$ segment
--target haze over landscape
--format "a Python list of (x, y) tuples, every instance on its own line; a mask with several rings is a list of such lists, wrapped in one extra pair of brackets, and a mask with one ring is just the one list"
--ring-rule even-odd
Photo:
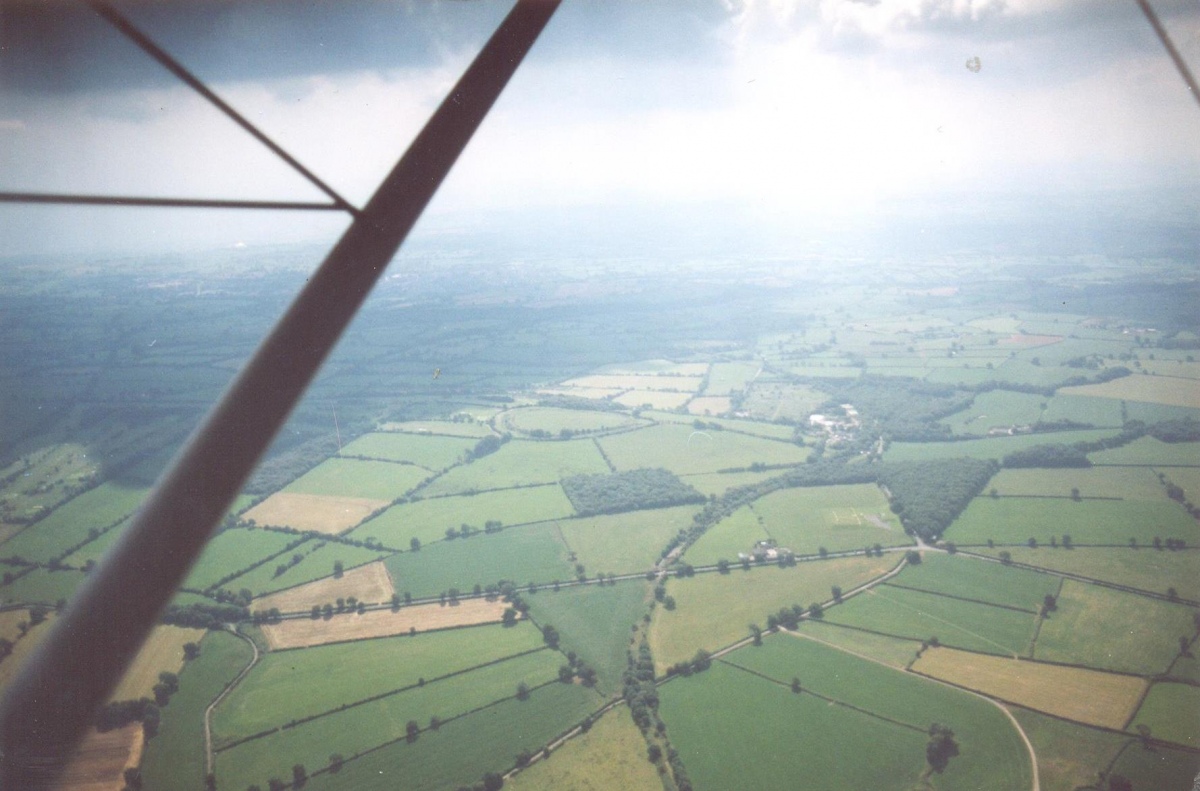
[[(60, 781), (60, 789), (697, 789), (1158, 790), (1188, 788), (1200, 770), (1200, 276), (1200, 111), (1135, 2), (807, 2), (567, 3), (559, 9), (215, 534)], [(200, 420), (349, 223), (338, 213), (0, 205), (0, 688), (10, 682)], [(510, 7), (492, 2), (118, 5), (124, 14), (350, 202), (362, 206)], [(39, 7), (0, 5), (0, 191), (309, 201), (323, 196), (80, 4)], [(1200, 14), (1193, 2), (1152, 3), (1186, 61), (1200, 63)]]

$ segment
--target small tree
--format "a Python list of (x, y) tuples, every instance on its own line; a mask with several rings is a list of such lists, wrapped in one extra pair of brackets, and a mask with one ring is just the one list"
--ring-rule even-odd
[(285, 791), (287, 785), (283, 780), (273, 777), (268, 780), (268, 787), (269, 791)]
[(406, 724), (406, 741), (409, 743), (413, 743), (418, 739), (420, 731), (419, 723), (414, 720), (409, 720)]
[(647, 755), (649, 761), (656, 764), (662, 759), (662, 751), (659, 745), (653, 743), (648, 746)]
[(818, 602), (813, 602), (809, 608), (809, 616), (814, 619), (822, 619), (824, 614), (822, 605)]
[(340, 560), (335, 560), (333, 564), (333, 575), (336, 580), (342, 578), (344, 571), (344, 563)]
[(410, 549), (412, 552), (416, 552), (420, 551), (421, 547), (421, 542), (417, 537), (413, 537), (410, 541)]
[(339, 753), (332, 753), (329, 758), (329, 769), (331, 773), (336, 773), (340, 771), (344, 763), (344, 757)]
[(797, 677), (793, 677), (790, 687), (792, 692), (797, 694), (802, 691), (801, 682)]
[(530, 696), (530, 691), (528, 686), (524, 681), (517, 684), (516, 693), (516, 699), (520, 701), (526, 701)]
[(906, 554), (906, 560), (911, 565), (919, 565), (921, 562), (921, 556), (919, 552), (915, 550), (909, 550)]
[(493, 772), (489, 772), (482, 777), (482, 784), (484, 791), (499, 791), (503, 788), (504, 780), (502, 776)]
[(926, 751), (927, 762), (933, 771), (940, 774), (944, 771), (951, 759), (959, 754), (959, 749), (952, 730), (937, 723), (933, 723), (929, 729), (930, 738), (927, 744)]
[(1012, 557), (1010, 552), (1004, 550), (999, 553), (999, 558), (1002, 564), (1007, 565), (1012, 564)]
[(437, 716), (431, 716), (429, 723), (429, 730), (433, 731), (437, 731), (440, 729), (441, 721)]
[(292, 767), (293, 785), (296, 789), (303, 788), (307, 782), (308, 776), (306, 769), (303, 764), (297, 763)]
[(831, 589), (832, 598), (836, 602), (840, 603), (842, 599), (843, 592), (840, 586), (834, 585)]
[(200, 647), (198, 643), (194, 642), (189, 642), (184, 644), (183, 648), (185, 660), (192, 660), (198, 658), (200, 654)]
[(664, 597), (663, 602), (662, 602), (665, 609), (669, 611), (672, 611), (676, 609), (676, 601), (673, 596), (668, 595)]
[(518, 621), (518, 613), (514, 608), (508, 607), (503, 611), (502, 620), (503, 626), (507, 627), (511, 627), (516, 625)]

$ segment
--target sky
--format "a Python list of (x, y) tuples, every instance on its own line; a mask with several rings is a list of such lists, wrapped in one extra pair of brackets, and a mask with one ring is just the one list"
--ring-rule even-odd
[[(654, 0), (645, 3), (566, 0), (429, 207), (417, 234), (490, 230), (536, 238), (553, 226), (555, 243), (619, 250), (618, 239), (663, 250), (722, 231), (722, 254), (751, 238), (776, 254), (871, 232), (877, 240), (959, 225), (1015, 230), (1028, 223), (1096, 227), (1200, 226), (1200, 111), (1135, 3), (1113, 0)], [(135, 22), (249, 119), (354, 203), (363, 204), (509, 8), (498, 2), (381, 2), (363, 3), (119, 4)], [(63, 2), (37, 8), (9, 4), (0, 16), (0, 190), (319, 201), (316, 190), (86, 9)], [(332, 242), (347, 224), (338, 214), (0, 206), (0, 257), (59, 253), (135, 254), (291, 242)], [(1152, 0), (1192, 71), (1200, 71), (1200, 7), (1192, 0)]]

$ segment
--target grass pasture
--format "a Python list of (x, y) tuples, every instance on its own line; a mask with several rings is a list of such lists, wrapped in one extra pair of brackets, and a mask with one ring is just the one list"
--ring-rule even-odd
[(834, 551), (863, 548), (877, 543), (887, 546), (907, 546), (913, 542), (904, 532), (897, 517), (890, 511), (888, 501), (874, 483), (853, 485), (792, 488), (773, 492), (756, 501), (752, 507), (762, 519), (765, 530), (779, 545), (801, 554), (814, 554), (821, 547)]
[(694, 474), (680, 477), (684, 482), (692, 486), (706, 496), (712, 494), (720, 496), (732, 488), (740, 486), (754, 484), (778, 475), (780, 471), (774, 470), (759, 472), (711, 473)]
[(493, 535), (482, 535), (431, 544), (416, 552), (407, 552), (391, 556), (385, 560), (397, 591), (401, 593), (408, 592), (415, 596), (437, 595), (454, 587), (466, 593), (477, 584), (484, 586), (507, 579), (521, 586), (531, 581), (540, 583), (573, 579), (576, 575), (567, 549), (554, 526), (544, 524), (507, 530)]
[(998, 390), (977, 394), (971, 406), (942, 420), (957, 435), (985, 435), (993, 428), (1008, 428), (1012, 426), (1031, 425), (1039, 420), (1046, 398), (1041, 395)]
[(703, 391), (704, 396), (727, 396), (733, 393), (745, 390), (749, 383), (754, 380), (761, 370), (761, 365), (757, 362), (719, 362), (713, 364), (709, 370), (707, 387)]
[(436, 471), (453, 465), (477, 443), (473, 439), (388, 432), (376, 432), (362, 435), (341, 449), (339, 456), (362, 456), (396, 462), (405, 462)]
[(745, 468), (756, 462), (768, 464), (799, 464), (807, 458), (810, 450), (794, 445), (726, 431), (697, 431), (690, 425), (660, 425), (632, 432), (598, 439), (614, 466), (620, 471), (649, 467), (663, 467), (679, 475), (716, 472), (722, 469)]
[(654, 564), (666, 542), (680, 530), (692, 526), (692, 517), (699, 509), (695, 506), (679, 506), (670, 508), (635, 511), (612, 515), (603, 515), (560, 520), (555, 523), (570, 549), (591, 573), (621, 573), (647, 570)]
[[(1186, 599), (1200, 600), (1200, 575), (1196, 574), (1200, 556), (1191, 550), (1182, 552), (1158, 551), (1144, 545), (1141, 549), (1134, 550), (1126, 547), (1076, 548), (1069, 551), (1042, 548), (1012, 547), (1007, 550), (1014, 561), (1052, 570), (1076, 574), (1167, 595), (1169, 588), (1174, 587), (1178, 595)], [(981, 549), (983, 553), (996, 557), (1001, 550)]]
[(665, 374), (594, 374), (569, 380), (561, 384), (566, 387), (652, 391), (665, 391), (694, 393), (702, 383), (702, 376), (684, 376)]
[(1148, 468), (1122, 467), (1092, 467), (1064, 469), (1002, 469), (988, 482), (987, 489), (995, 488), (1000, 496), (1028, 496), (1069, 498), (1073, 489), (1078, 489), (1081, 497), (1121, 498), (1128, 500), (1166, 500), (1165, 488), (1158, 480), (1154, 471)]
[[(831, 705), (811, 695), (796, 695), (768, 681), (719, 662), (707, 672), (670, 682), (660, 690), (660, 713), (697, 789), (753, 788), (762, 791), (793, 791), (798, 775), (803, 774), (806, 786), (831, 791), (859, 791), (866, 788), (895, 791), (915, 786), (922, 769), (925, 734), (841, 707)], [(844, 748), (851, 744), (870, 744), (873, 748), (845, 761)], [(772, 760), (763, 760), (766, 745), (778, 745), (769, 751)], [(802, 751), (788, 749), (796, 745), (805, 745)]]
[(0, 555), (7, 557), (18, 555), (27, 559), (43, 561), (60, 556), (69, 549), (88, 540), (93, 530), (103, 530), (134, 512), (148, 490), (140, 487), (127, 487), (113, 483), (105, 483), (64, 503), (43, 519), (31, 525), (0, 545)]
[(309, 647), (341, 642), (416, 633), (499, 622), (507, 605), (500, 600), (492, 601), (479, 598), (463, 600), (454, 605), (427, 604), (402, 607), (397, 610), (371, 610), (361, 614), (350, 612), (335, 615), (329, 619), (296, 618), (284, 620), (276, 624), (265, 624), (260, 627), (272, 650)]
[(1185, 606), (1067, 580), (1058, 599), (1058, 609), (1042, 624), (1034, 658), (1053, 661), (1077, 663), (1093, 667), (1138, 674), (1152, 674), (1165, 672), (1178, 652), (1178, 636), (1195, 634), (1191, 609)]
[(514, 439), (493, 453), (454, 469), (434, 481), (421, 492), (423, 496), (451, 494), (556, 482), (571, 475), (605, 473), (611, 472), (591, 439), (560, 442), (539, 442)]
[(153, 686), (159, 682), (159, 673), (164, 672), (178, 673), (184, 662), (183, 645), (189, 642), (199, 643), (205, 635), (205, 630), (185, 628), (167, 625), (160, 625), (155, 627), (126, 671), (119, 685), (110, 697), (112, 701), (133, 700), (143, 697), (153, 698)]
[[(382, 693), (437, 678), (543, 647), (540, 633), (528, 622), (510, 628), (494, 625), (360, 641), (268, 653), (215, 710), (213, 722), (218, 747), (245, 736)], [(454, 679), (436, 683), (455, 684)], [(355, 673), (343, 672), (353, 666)]]
[(1134, 789), (1154, 789), (1158, 791), (1173, 791), (1177, 789), (1189, 790), (1200, 771), (1200, 755), (1183, 751), (1160, 748), (1153, 750), (1145, 750), (1136, 745), (1131, 745), (1120, 754), (1111, 772), (1134, 780)]
[(389, 504), (388, 500), (308, 494), (292, 492), (277, 492), (242, 515), (243, 520), (254, 520), (257, 524), (294, 527), (299, 530), (314, 531), (330, 534), (338, 534), (358, 524), (372, 512)]
[(335, 563), (341, 561), (346, 571), (382, 558), (388, 553), (334, 542), (309, 541), (292, 551), (303, 556), (301, 562), (277, 575), (279, 563), (290, 561), (291, 551), (278, 558), (280, 562), (270, 561), (228, 582), (224, 587), (231, 590), (249, 589), (256, 597), (323, 578), (333, 574)]
[(1143, 725), (1149, 728), (1153, 737), (1200, 749), (1200, 687), (1179, 683), (1155, 683), (1150, 690), (1131, 725), (1131, 730)]
[(1050, 575), (960, 556), (940, 553), (926, 553), (921, 564), (907, 566), (901, 574), (889, 583), (947, 595), (979, 600), (1021, 608), (1035, 612), (1042, 606), (1044, 595), (1057, 593), (1060, 579)]
[(506, 525), (521, 524), (565, 518), (573, 514), (573, 507), (560, 486), (556, 483), (543, 486), (488, 492), (465, 496), (441, 497), (412, 501), (394, 506), (354, 531), (352, 537), (362, 539), (375, 537), (388, 547), (407, 548), (414, 537), (424, 544), (444, 538), (447, 528), (459, 529), (463, 523), (482, 530), (488, 520), (498, 520)]
[(1200, 535), (1196, 523), (1179, 504), (1165, 500), (1159, 502), (1127, 500), (1121, 501), (1073, 500), (977, 497), (945, 533), (945, 537), (961, 545), (985, 544), (990, 538), (997, 543), (1025, 543), (1031, 537), (1046, 546), (1053, 539), (1061, 541), (1063, 534), (1070, 535), (1075, 545), (1126, 545), (1132, 536), (1142, 544), (1149, 544), (1154, 537), (1183, 539), (1194, 545)]
[(639, 421), (621, 412), (591, 411), (550, 407), (535, 406), (511, 409), (501, 413), (499, 419), (511, 430), (527, 434), (537, 430), (545, 431), (557, 436), (562, 430), (575, 431), (601, 431), (625, 428), (637, 425)]
[(1038, 759), (1038, 774), (1041, 791), (1075, 791), (1096, 782), (1100, 771), (1109, 764), (1129, 738), (1117, 734), (1077, 725), (1027, 709), (1014, 707), (1011, 711), (1033, 746)]
[(1148, 402), (1172, 406), (1192, 408), (1200, 408), (1200, 391), (1194, 379), (1151, 375), (1135, 374), (1099, 384), (1086, 385), (1064, 388), (1060, 391), (1066, 395), (1089, 396), (1143, 402)]
[[(786, 686), (793, 677), (800, 678), (802, 689), (843, 702), (923, 731), (934, 721), (951, 726), (962, 751), (938, 780), (943, 788), (986, 788), (1002, 766), (1008, 765), (1006, 782), (1029, 777), (1029, 759), (1020, 738), (1006, 718), (991, 705), (968, 694), (791, 634), (782, 634), (764, 642), (764, 646), (743, 648), (723, 659), (762, 674)], [(783, 694), (793, 694), (782, 687)]]
[(265, 610), (276, 608), (284, 613), (306, 611), (315, 605), (335, 602), (339, 598), (355, 597), (358, 601), (370, 604), (390, 601), (395, 590), (383, 562), (372, 562), (344, 572), (340, 578), (331, 576), (261, 597), (254, 602), (254, 609)]
[(553, 684), (533, 691), (528, 701), (506, 700), (465, 717), (445, 724), (436, 732), (423, 733), (416, 743), (397, 742), (346, 764), (338, 774), (324, 774), (311, 779), (307, 787), (311, 791), (333, 791), (350, 787), (358, 791), (396, 791), (396, 777), (402, 777), (405, 789), (416, 791), (438, 791), (476, 784), (484, 773), (511, 766), (515, 755), (522, 750), (534, 751), (577, 723), (597, 707), (599, 700), (593, 692), (577, 685)]
[(1135, 710), (1146, 685), (1143, 679), (1133, 676), (980, 654), (943, 647), (927, 649), (912, 668), (919, 673), (978, 691), (986, 695), (1077, 722), (1120, 730)]
[(613, 399), (613, 402), (634, 409), (647, 407), (652, 409), (667, 410), (678, 408), (691, 401), (692, 395), (687, 392), (672, 392), (652, 390), (630, 390), (622, 393)]
[(55, 616), (51, 613), (44, 622), (36, 626), (31, 627), (25, 636), (16, 641), (11, 654), (0, 662), (0, 691), (13, 679), (25, 660), (47, 635)]
[[(783, 418), (804, 422), (830, 396), (823, 391), (804, 385), (775, 382), (758, 381), (751, 386), (744, 402), (743, 407), (749, 414), (758, 419), (772, 421)], [(847, 375), (856, 376), (860, 373), (858, 369), (847, 369)], [(840, 374), (840, 369), (838, 373), (823, 373), (817, 375), (828, 376), (836, 376)], [(834, 369), (820, 369), (828, 372)]]
[(562, 650), (574, 651), (598, 672), (598, 691), (607, 695), (619, 694), (621, 687), (621, 677), (626, 668), (626, 654), (629, 647), (631, 626), (636, 625), (644, 613), (648, 590), (646, 583), (631, 581), (608, 587), (589, 586), (571, 587), (555, 592), (545, 589), (524, 598), (530, 606), (530, 615), (541, 625), (552, 624), (560, 633)]
[(17, 603), (54, 605), (60, 600), (69, 599), (86, 577), (84, 573), (70, 570), (50, 571), (44, 568), (37, 568), (20, 576), (11, 584), (0, 586), (0, 603), (6, 604)]
[(1112, 429), (1086, 430), (1024, 434), (947, 442), (893, 442), (884, 453), (885, 461), (922, 461), (931, 459), (954, 458), (1002, 459), (1007, 454), (1041, 445), (1086, 442), (1115, 436), (1119, 431)]
[(685, 559), (694, 565), (712, 565), (723, 559), (736, 563), (739, 553), (749, 553), (757, 542), (768, 539), (769, 535), (759, 523), (758, 517), (754, 510), (747, 506), (737, 510), (706, 531), (685, 553)]
[(689, 414), (693, 415), (704, 416), (722, 415), (730, 411), (732, 407), (730, 399), (726, 396), (704, 396), (694, 398), (688, 402), (687, 407)]
[(1123, 423), (1120, 400), (1090, 396), (1064, 395), (1060, 393), (1049, 399), (1046, 410), (1042, 413), (1042, 420), (1049, 422), (1069, 420), (1091, 424), (1098, 427), (1120, 427)]
[(286, 487), (285, 492), (390, 501), (404, 495), (430, 476), (429, 471), (417, 466), (378, 461), (364, 461), (334, 457), (323, 462)]
[(904, 669), (915, 656), (921, 646), (920, 641), (887, 637), (855, 629), (844, 628), (822, 620), (809, 619), (802, 622), (795, 634), (804, 639), (808, 639), (840, 649), (844, 652), (862, 656), (897, 669)]
[(1012, 656), (1022, 654), (1027, 650), (1034, 631), (1035, 615), (887, 586), (882, 586), (870, 590), (826, 614), (826, 619), (833, 623), (862, 628), (894, 636), (923, 640), (936, 636), (941, 643), (981, 652)]
[(646, 759), (646, 743), (632, 720), (626, 707), (619, 707), (605, 715), (586, 733), (572, 739), (553, 755), (553, 760), (541, 761), (522, 771), (507, 782), (505, 786), (513, 791), (555, 791), (617, 789), (624, 791), (662, 791), (663, 785), (654, 767)]
[(335, 752), (348, 756), (405, 737), (405, 723), (411, 719), (425, 726), (433, 716), (447, 719), (514, 695), (518, 684), (523, 682), (532, 687), (556, 678), (562, 656), (550, 651), (539, 651), (473, 670), (455, 683), (431, 683), (328, 715), (218, 753), (216, 757), (217, 776), (222, 785), (237, 789), (254, 782), (266, 787), (269, 777), (290, 777), (293, 764), (318, 761)]
[(421, 435), (441, 435), (463, 437), (479, 439), (493, 434), (491, 428), (486, 424), (473, 421), (468, 422), (444, 421), (429, 420), (425, 421), (391, 422), (385, 423), (380, 427), (380, 431), (388, 432), (407, 433)]
[(269, 530), (232, 528), (220, 532), (209, 541), (200, 557), (185, 580), (183, 587), (204, 590), (216, 584), (227, 575), (245, 568), (271, 555), (283, 551), (288, 544), (299, 540), (297, 536)]
[[(702, 421), (706, 423), (719, 425), (723, 428), (736, 432), (745, 433), (770, 439), (778, 439), (790, 442), (795, 432), (795, 428), (789, 425), (752, 420), (708, 417)], [(691, 415), (685, 415), (673, 412), (643, 412), (642, 416), (653, 420), (658, 423), (668, 423), (694, 425), (695, 417)]]
[(224, 632), (209, 632), (202, 642), (200, 657), (187, 664), (180, 675), (180, 689), (163, 710), (159, 732), (146, 745), (141, 766), (145, 789), (168, 788), (180, 791), (202, 791), (205, 787), (205, 763), (203, 717), (204, 710), (223, 689), (252, 659), (252, 649), (244, 640)]
[(828, 601), (833, 584), (848, 590), (888, 571), (894, 564), (894, 559), (855, 557), (802, 563), (792, 568), (781, 569), (775, 566), (759, 567), (746, 572), (737, 566), (727, 575), (711, 573), (689, 578), (669, 580), (666, 593), (676, 598), (677, 608), (671, 612), (661, 606), (655, 607), (648, 637), (659, 673), (678, 661), (691, 659), (698, 649), (715, 650), (750, 635), (748, 625), (754, 623), (765, 628), (767, 615), (783, 607), (798, 604), (805, 607), (816, 601)]
[(1096, 465), (1127, 465), (1150, 466), (1200, 466), (1200, 442), (1166, 443), (1146, 435), (1122, 447), (1091, 453), (1088, 458)]

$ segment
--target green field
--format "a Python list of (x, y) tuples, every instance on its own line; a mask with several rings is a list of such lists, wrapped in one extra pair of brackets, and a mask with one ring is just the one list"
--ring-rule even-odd
[(614, 466), (620, 471), (649, 467), (663, 467), (678, 474), (704, 473), (733, 468), (746, 468), (755, 463), (774, 464), (795, 464), (803, 462), (809, 454), (809, 450), (790, 443), (770, 440), (726, 431), (697, 431), (690, 425), (660, 425), (632, 432), (601, 438), (600, 443)]
[[(791, 441), (796, 430), (791, 425), (764, 422), (756, 420), (705, 417), (700, 419), (704, 424), (718, 424), (724, 429), (772, 439)], [(642, 413), (642, 417), (652, 419), (659, 423), (695, 425), (696, 417), (692, 415), (648, 410)], [(825, 395), (821, 394), (819, 400), (824, 400)]]
[(1018, 655), (1025, 653), (1033, 636), (1036, 618), (1030, 614), (881, 585), (828, 612), (825, 618), (832, 623), (858, 627), (886, 634), (922, 640), (936, 636), (942, 644), (991, 654)]
[(1131, 731), (1140, 726), (1148, 726), (1153, 737), (1200, 749), (1200, 687), (1179, 683), (1156, 683), (1151, 688), (1131, 725)]
[(1192, 407), (1174, 406), (1166, 404), (1134, 401), (1125, 401), (1124, 404), (1129, 420), (1140, 420), (1147, 423), (1153, 423), (1166, 420), (1189, 419), (1195, 420), (1200, 419), (1200, 409)]
[(286, 487), (283, 491), (309, 494), (364, 498), (390, 501), (405, 494), (431, 475), (429, 471), (415, 466), (379, 461), (363, 461), (351, 459), (332, 458), (325, 461)]
[(506, 782), (505, 787), (513, 791), (561, 791), (575, 789), (618, 789), (622, 791), (662, 791), (663, 785), (654, 767), (646, 758), (646, 743), (632, 720), (627, 707), (619, 707), (605, 715), (586, 733), (574, 738), (553, 754), (553, 760), (540, 761)]
[(748, 505), (735, 511), (707, 530), (685, 553), (685, 559), (694, 565), (711, 565), (722, 559), (737, 563), (739, 553), (749, 554), (757, 542), (767, 540), (769, 536), (760, 524), (756, 512)]
[(427, 421), (394, 422), (382, 424), (380, 431), (418, 434), (419, 435), (444, 435), (475, 438), (479, 439), (494, 433), (488, 425), (471, 421), (460, 422), (431, 420)]
[[(282, 551), (290, 543), (300, 540), (299, 536), (269, 530), (232, 528), (222, 531), (210, 540), (183, 584), (185, 588), (203, 590), (217, 583), (227, 575), (246, 568), (269, 556)], [(278, 559), (279, 562), (287, 562), (292, 553), (288, 553)], [(302, 554), (302, 547), (296, 547), (293, 552)], [(273, 569), (276, 563), (268, 561)]]
[(1046, 422), (1070, 420), (1082, 423), (1089, 423), (1098, 427), (1119, 427), (1123, 424), (1120, 401), (1112, 399), (1087, 396), (1078, 396), (1057, 394), (1049, 400), (1046, 409), (1040, 418)]
[(955, 435), (986, 435), (990, 429), (1031, 425), (1039, 421), (1046, 398), (1041, 395), (998, 390), (978, 394), (969, 408), (944, 418), (941, 422), (949, 426)]
[(1091, 453), (1088, 457), (1094, 464), (1101, 465), (1186, 466), (1200, 466), (1200, 443), (1191, 442), (1173, 443), (1166, 443), (1149, 436), (1138, 439), (1122, 447)]
[(1052, 538), (1060, 541), (1067, 533), (1075, 544), (1126, 545), (1132, 536), (1145, 546), (1155, 537), (1184, 539), (1194, 546), (1200, 534), (1195, 522), (1179, 504), (1164, 500), (1160, 502), (1127, 500), (1116, 501), (1003, 498), (977, 497), (945, 533), (945, 538), (961, 545), (985, 544), (990, 538), (997, 543), (1024, 543), (1031, 537), (1048, 546)]
[(87, 576), (82, 572), (65, 570), (53, 571), (42, 568), (37, 568), (19, 577), (11, 584), (0, 586), (0, 603), (40, 603), (52, 605), (62, 599), (69, 599)]
[(20, 556), (29, 560), (45, 561), (61, 555), (70, 548), (89, 539), (90, 531), (104, 529), (133, 512), (147, 492), (145, 488), (132, 488), (113, 483), (107, 483), (69, 500), (43, 519), (31, 525), (0, 546), (0, 557)]
[(680, 477), (684, 482), (692, 486), (705, 495), (721, 496), (731, 489), (740, 486), (751, 485), (780, 475), (779, 469), (760, 472), (710, 473), (694, 474)]
[(703, 390), (703, 395), (710, 396), (726, 395), (745, 390), (748, 385), (758, 373), (761, 367), (758, 362), (731, 362), (725, 363), (719, 362), (713, 364), (709, 370), (707, 387)]
[(808, 619), (801, 623), (798, 633), (805, 637), (821, 641), (853, 653), (862, 655), (896, 668), (904, 668), (914, 659), (921, 646), (920, 642), (916, 640), (887, 637), (855, 629), (846, 628), (823, 620)]
[[(213, 720), (215, 743), (218, 747), (229, 741), (368, 697), (446, 675), (544, 646), (540, 634), (531, 624), (521, 623), (514, 627), (490, 625), (397, 637), (383, 638), (268, 653), (215, 711)], [(456, 679), (437, 683), (453, 686)], [(343, 672), (353, 666), (354, 673)]]
[[(1033, 746), (1038, 759), (1040, 791), (1074, 791), (1097, 781), (1099, 772), (1109, 764), (1129, 738), (1097, 729), (1077, 725), (1014, 705), (1010, 709)], [(1135, 779), (1134, 788), (1143, 788)]]
[(547, 407), (528, 407), (507, 410), (498, 418), (507, 428), (527, 434), (539, 430), (555, 435), (564, 430), (576, 432), (584, 431), (588, 432), (610, 430), (638, 425), (639, 421), (622, 412), (593, 411)]
[(783, 633), (764, 642), (763, 646), (742, 648), (722, 660), (750, 669), (787, 686), (792, 678), (799, 678), (803, 689), (870, 711), (875, 714), (925, 730), (934, 721), (951, 727), (960, 746), (960, 754), (936, 781), (943, 788), (1027, 788), (1031, 766), (1024, 745), (1007, 718), (991, 704), (968, 693), (854, 656), (834, 648)]
[(1136, 744), (1132, 744), (1121, 753), (1111, 772), (1134, 780), (1134, 789), (1152, 789), (1156, 791), (1174, 791), (1181, 788), (1185, 791), (1191, 788), (1195, 778), (1200, 772), (1200, 754), (1162, 748), (1147, 751)]
[(277, 575), (277, 567), (280, 563), (287, 564), (290, 560), (292, 552), (286, 553), (277, 560), (270, 561), (226, 583), (223, 587), (236, 592), (243, 588), (250, 589), (255, 597), (332, 575), (335, 561), (341, 561), (345, 570), (382, 558), (387, 554), (379, 551), (333, 542), (311, 540), (292, 551), (304, 555), (300, 563)]
[(1088, 430), (1042, 433), (947, 442), (893, 442), (885, 452), (884, 457), (885, 461), (918, 461), (945, 458), (960, 458), (1001, 459), (1009, 453), (1041, 445), (1054, 444), (1072, 444), (1078, 442), (1088, 442), (1114, 436), (1119, 432), (1109, 429)]
[(351, 532), (353, 538), (363, 540), (374, 537), (387, 546), (406, 549), (414, 537), (424, 544), (443, 539), (447, 528), (459, 529), (463, 523), (482, 530), (487, 521), (497, 520), (506, 525), (522, 524), (564, 518), (573, 514), (573, 508), (559, 485), (555, 483), (542, 486), (480, 493), (474, 495), (430, 498), (396, 505)]
[(693, 525), (692, 517), (699, 509), (695, 506), (681, 506), (670, 508), (636, 511), (619, 514), (560, 520), (556, 523), (570, 549), (591, 573), (616, 573), (644, 571), (650, 568), (658, 558), (664, 546), (678, 531)]
[(216, 754), (217, 779), (226, 787), (240, 789), (257, 782), (265, 788), (269, 777), (289, 778), (294, 763), (321, 764), (334, 752), (348, 756), (404, 736), (406, 722), (411, 719), (425, 726), (432, 716), (446, 719), (514, 695), (518, 684), (524, 682), (531, 687), (556, 678), (562, 656), (550, 651), (541, 651), (475, 670), (452, 681), (431, 683), (323, 717)]
[(1044, 595), (1057, 593), (1060, 578), (1044, 574), (967, 557), (936, 553), (926, 553), (921, 564), (907, 566), (903, 572), (888, 583), (933, 592), (1022, 608), (1035, 612), (1042, 606)]
[(433, 544), (418, 551), (394, 555), (386, 559), (385, 563), (399, 593), (409, 592), (414, 596), (437, 595), (453, 587), (468, 593), (476, 583), (485, 586), (506, 579), (522, 586), (531, 581), (541, 583), (574, 579), (575, 573), (566, 548), (553, 525), (538, 525), (507, 530), (493, 535), (481, 535)]
[(410, 434), (377, 432), (363, 435), (341, 449), (339, 456), (363, 456), (397, 462), (407, 462), (435, 471), (448, 467), (458, 462), (463, 455), (475, 445), (475, 440), (440, 436), (426, 436)]
[(1084, 664), (1097, 668), (1147, 675), (1165, 672), (1179, 651), (1178, 636), (1195, 634), (1190, 607), (1067, 580), (1058, 599), (1058, 609), (1043, 623), (1038, 637), (1035, 659)]
[(579, 686), (556, 683), (533, 692), (527, 701), (508, 700), (442, 726), (439, 731), (423, 733), (416, 743), (398, 742), (347, 763), (338, 774), (327, 773), (311, 779), (306, 787), (312, 791), (331, 791), (350, 788), (356, 791), (395, 791), (399, 777), (406, 791), (443, 791), (477, 783), (486, 771), (503, 771), (513, 765), (515, 755), (522, 750), (535, 751), (579, 722), (598, 707), (599, 699), (594, 692)]
[(591, 439), (562, 442), (545, 442), (512, 440), (495, 452), (455, 469), (434, 481), (421, 492), (423, 496), (461, 493), (542, 483), (551, 483), (576, 474), (594, 474), (611, 472)]
[(1008, 551), (1013, 561), (1053, 570), (1076, 574), (1166, 595), (1172, 586), (1180, 597), (1200, 601), (1200, 575), (1196, 574), (1198, 556), (1194, 550), (1181, 552), (1157, 551), (1144, 545), (1141, 549), (1134, 550), (1127, 547), (1079, 548), (1067, 551), (1013, 547), (1006, 550), (980, 548), (979, 552), (995, 557), (1002, 551)]
[(200, 791), (205, 788), (205, 763), (203, 717), (204, 710), (223, 689), (252, 659), (252, 650), (244, 640), (223, 632), (211, 632), (201, 641), (201, 655), (186, 665), (179, 675), (180, 688), (163, 710), (158, 734), (147, 743), (141, 765), (144, 787), (148, 789), (179, 789), (183, 791)]
[(890, 511), (888, 501), (874, 483), (853, 485), (794, 488), (775, 491), (756, 501), (751, 507), (762, 519), (765, 530), (779, 545), (800, 554), (815, 554), (821, 546), (831, 551), (859, 549), (879, 543), (885, 546), (908, 545), (913, 542), (904, 532), (897, 517)]
[(1050, 469), (1002, 469), (987, 483), (987, 492), (995, 488), (1000, 496), (1072, 497), (1072, 489), (1078, 489), (1080, 497), (1121, 498), (1131, 500), (1166, 500), (1165, 489), (1152, 469), (1136, 467), (1092, 467), (1088, 468)]
[(796, 604), (807, 608), (812, 602), (829, 600), (832, 585), (848, 590), (888, 571), (896, 563), (894, 558), (853, 557), (802, 563), (793, 568), (763, 567), (745, 571), (738, 567), (726, 575), (711, 573), (683, 579), (671, 579), (667, 584), (667, 593), (675, 598), (677, 606), (673, 612), (656, 606), (649, 634), (649, 641), (659, 672), (678, 661), (691, 659), (698, 649), (715, 650), (750, 635), (748, 625), (754, 623), (764, 628), (768, 614)]
[(524, 598), (530, 604), (530, 615), (540, 625), (552, 624), (561, 635), (561, 651), (574, 651), (598, 672), (597, 688), (603, 695), (619, 694), (621, 687), (621, 676), (627, 665), (626, 659), (632, 626), (640, 620), (645, 611), (648, 586), (643, 582), (630, 581), (607, 587), (585, 586), (568, 588), (555, 592), (545, 589)]

